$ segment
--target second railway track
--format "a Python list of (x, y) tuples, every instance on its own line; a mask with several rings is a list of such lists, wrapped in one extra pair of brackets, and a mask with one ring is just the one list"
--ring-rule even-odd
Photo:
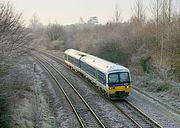
[[(124, 114), (127, 118), (133, 122), (136, 127), (142, 128), (146, 127), (144, 128), (149, 128), (153, 127), (158, 128), (162, 128), (162, 126), (161, 126), (147, 115), (140, 110), (132, 104), (125, 100), (122, 102), (118, 103), (110, 101), (120, 112)], [(50, 58), (51, 58), (56, 61), (60, 63), (65, 66), (63, 63), (63, 62), (62, 58), (59, 58), (53, 55), (47, 53), (41, 52), (41, 53)]]
[(114, 103), (114, 107), (115, 105), (117, 109), (127, 116), (127, 118), (129, 118), (137, 127), (142, 128), (162, 128), (162, 126), (161, 126), (147, 115), (135, 106), (126, 100), (122, 100), (121, 102), (112, 102), (113, 105)]
[(46, 69), (55, 81), (64, 94), (69, 103), (73, 110), (75, 114), (78, 119), (81, 126), (82, 127), (88, 127), (105, 128), (105, 126), (103, 123), (96, 114), (90, 106), (85, 100), (78, 92), (73, 86), (65, 77), (65, 76), (52, 65), (45, 60), (36, 56), (35, 57), (35, 58), (39, 63), (41, 65)]

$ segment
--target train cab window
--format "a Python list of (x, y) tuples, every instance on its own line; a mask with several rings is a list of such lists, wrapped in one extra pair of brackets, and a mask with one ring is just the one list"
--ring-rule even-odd
[(120, 82), (122, 83), (131, 81), (129, 79), (129, 74), (126, 72), (122, 73), (119, 73), (120, 77)]
[(121, 83), (129, 83), (130, 82), (129, 73), (127, 72), (119, 72), (117, 73), (113, 73), (109, 74), (108, 81), (108, 83), (114, 83), (112, 84)]
[(108, 79), (109, 83), (119, 83), (119, 74), (117, 73), (111, 73), (113, 74), (109, 74), (109, 78)]

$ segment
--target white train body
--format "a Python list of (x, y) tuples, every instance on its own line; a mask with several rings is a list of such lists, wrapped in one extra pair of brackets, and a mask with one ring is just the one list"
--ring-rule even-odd
[(89, 54), (85, 53), (73, 49), (69, 49), (64, 52), (65, 56), (64, 56), (66, 64), (77, 71), (80, 72), (98, 86), (99, 90), (100, 89), (108, 95), (111, 99), (115, 99), (127, 97), (132, 87), (131, 83), (131, 79), (129, 70), (125, 67), (105, 60)]

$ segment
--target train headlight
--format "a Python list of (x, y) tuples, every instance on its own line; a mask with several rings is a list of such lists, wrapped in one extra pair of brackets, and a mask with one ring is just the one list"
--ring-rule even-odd
[(109, 87), (109, 90), (115, 89), (115, 87)]
[(130, 86), (128, 85), (126, 86), (124, 87), (126, 88), (130, 88)]

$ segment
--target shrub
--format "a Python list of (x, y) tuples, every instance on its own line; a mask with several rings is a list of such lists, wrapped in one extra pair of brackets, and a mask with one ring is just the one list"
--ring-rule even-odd
[(97, 47), (98, 49), (97, 56), (101, 57), (102, 58), (110, 61), (115, 63), (119, 63), (121, 65), (127, 66), (128, 68), (130, 60), (130, 55), (128, 54), (128, 50), (122, 46), (121, 46), (119, 41), (117, 40), (110, 40), (105, 42), (100, 42)]
[(160, 86), (157, 86), (156, 91), (156, 92), (167, 91), (171, 88), (171, 85), (167, 82), (163, 82), (158, 85)]
[(1, 76), (7, 73), (8, 68), (9, 66), (3, 63), (0, 63), (0, 76)]
[(10, 124), (11, 120), (9, 116), (8, 115), (8, 111), (7, 113), (8, 109), (7, 111), (8, 105), (8, 104), (6, 100), (7, 99), (2, 96), (0, 96), (0, 128), (10, 128), (11, 127)]
[(175, 61), (175, 72), (177, 76), (177, 81), (180, 82), (180, 61), (179, 56), (180, 58), (180, 51), (178, 55), (177, 54), (177, 59), (173, 61)]
[(150, 71), (150, 63), (151, 57), (150, 56), (148, 57), (144, 57), (140, 58), (140, 65), (142, 66), (143, 70), (145, 73), (149, 73)]

